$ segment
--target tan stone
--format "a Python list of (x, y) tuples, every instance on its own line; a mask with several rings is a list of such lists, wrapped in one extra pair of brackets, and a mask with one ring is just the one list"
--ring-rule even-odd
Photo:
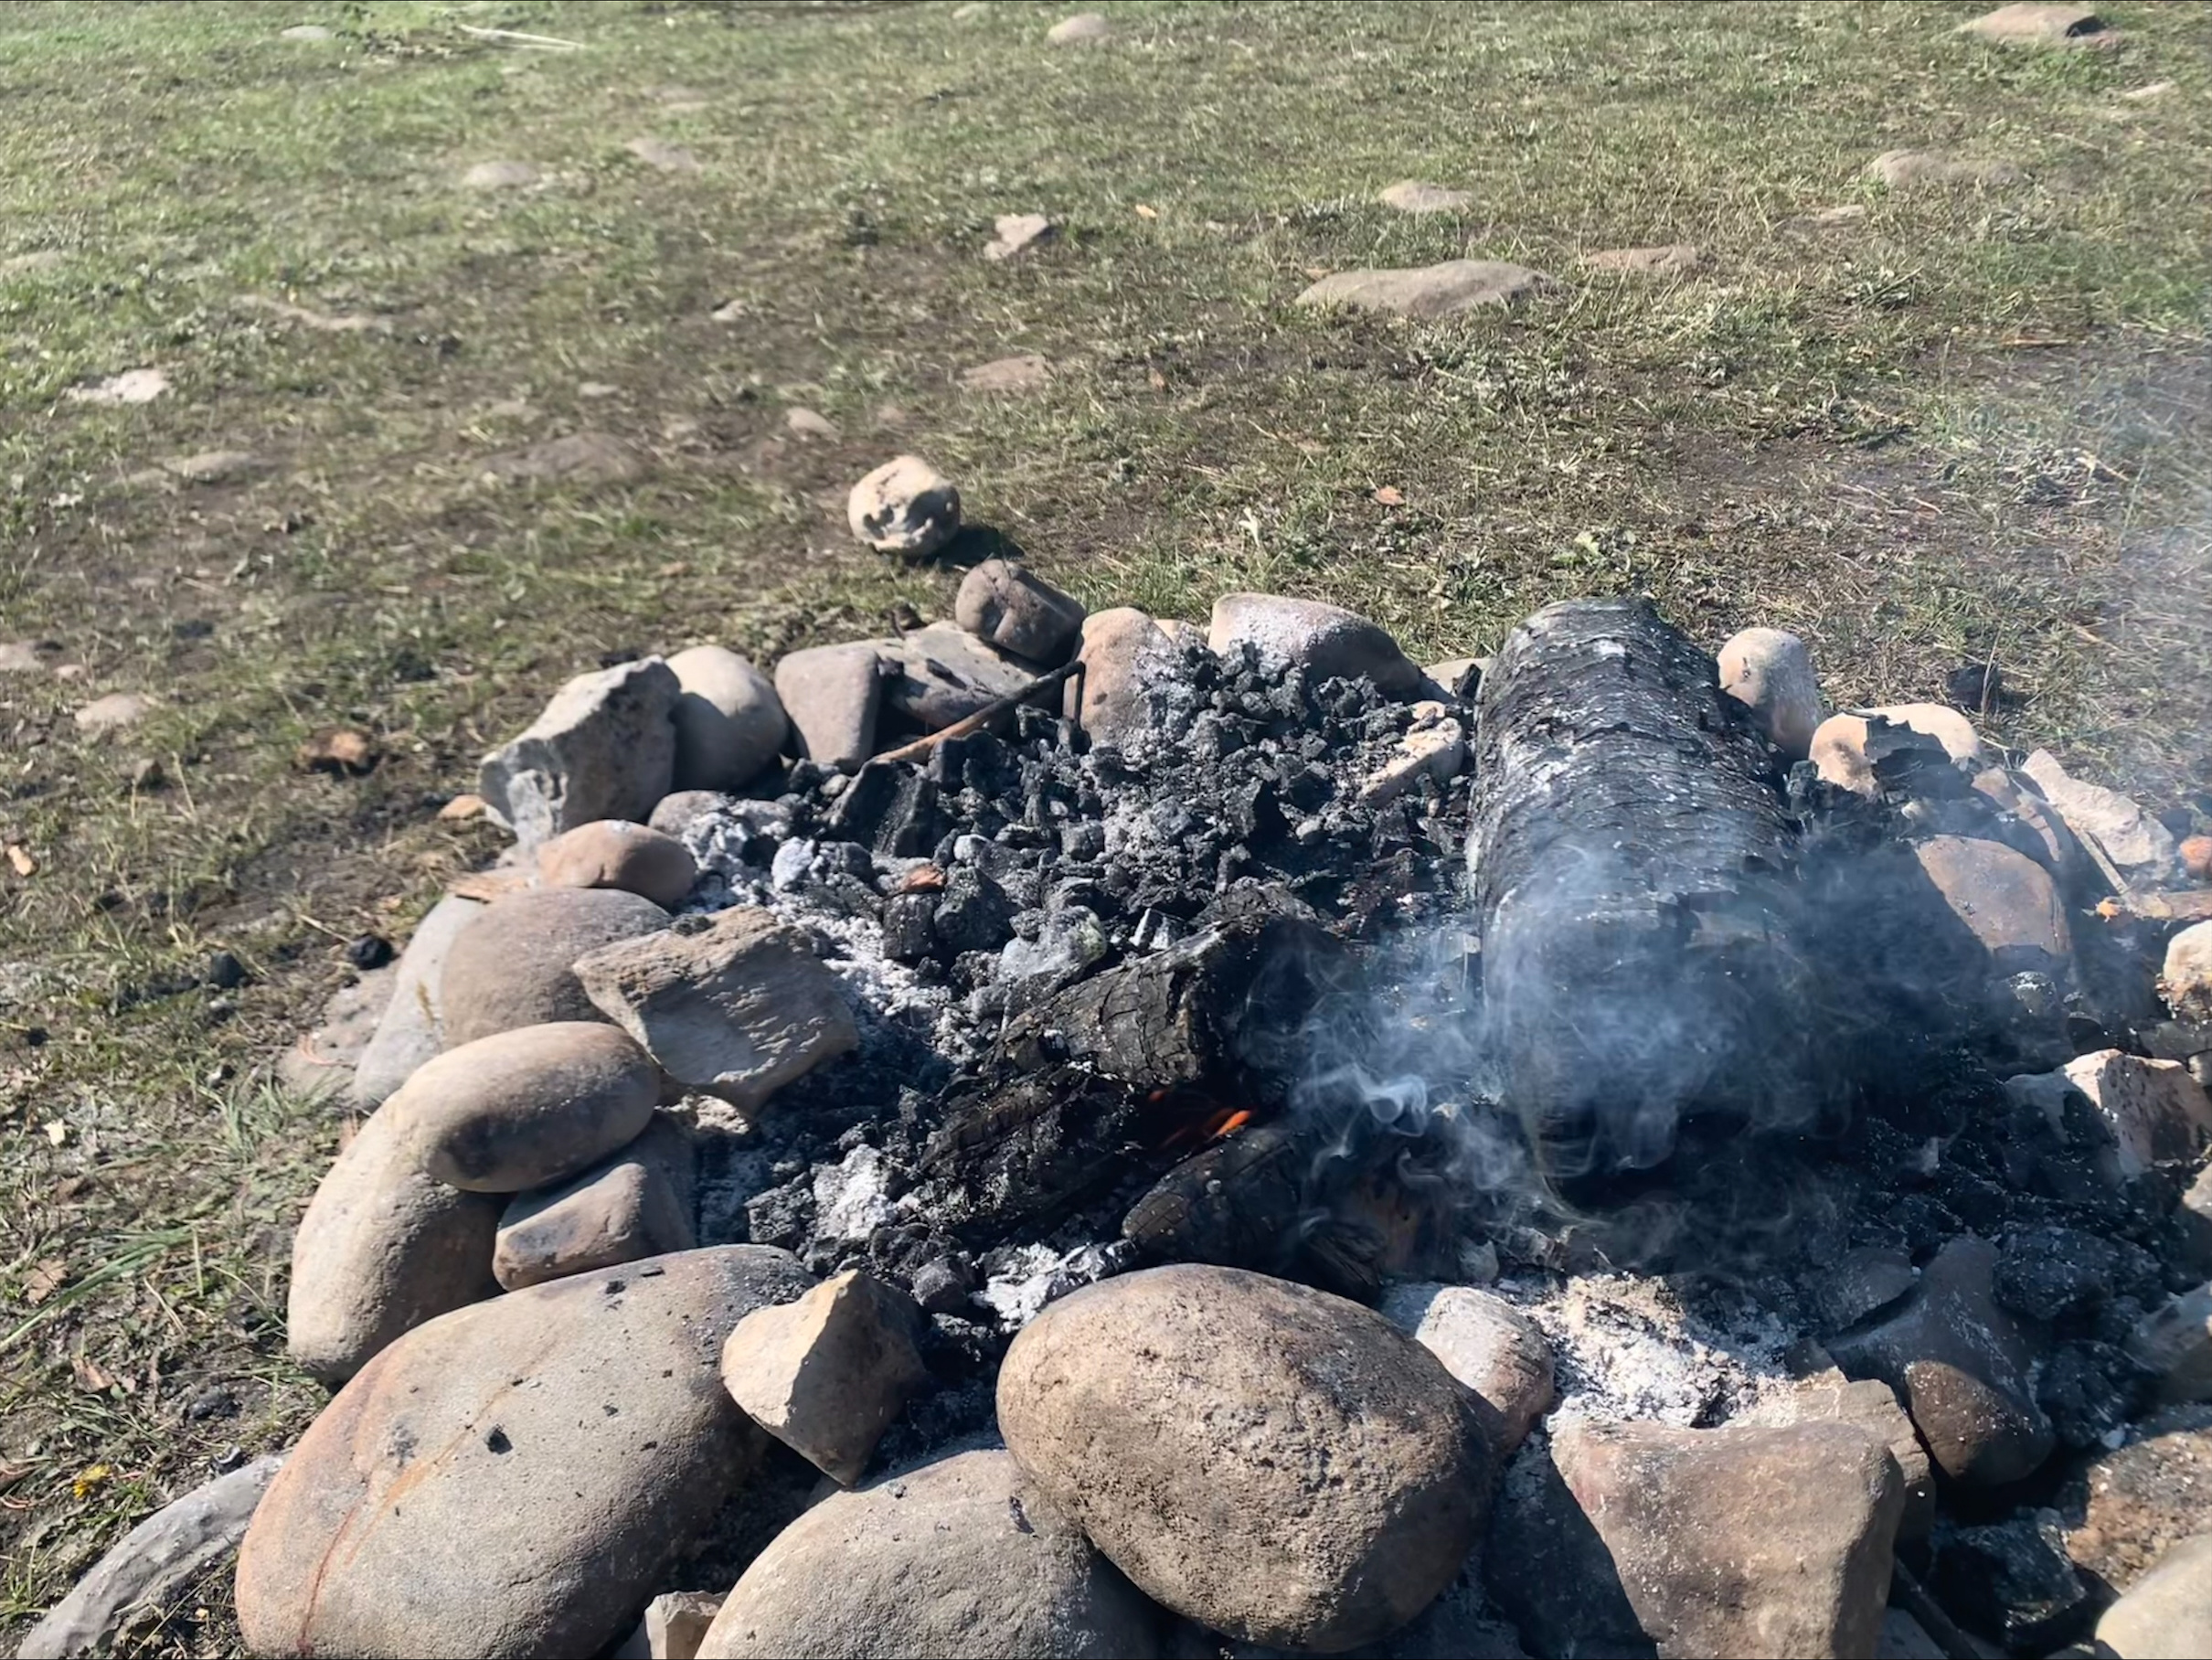
[(1147, 723), (1142, 694), (1148, 678), (1147, 657), (1168, 651), (1167, 636), (1148, 614), (1131, 607), (1119, 607), (1090, 614), (1083, 622), (1078, 656), (1085, 667), (1079, 683), (1070, 683), (1066, 693), (1067, 712), (1094, 739), (1116, 744), (1144, 729)]
[(1750, 709), (1758, 727), (1787, 761), (1805, 760), (1823, 718), (1823, 700), (1808, 648), (1799, 637), (1784, 631), (1763, 627), (1742, 630), (1723, 644), (1717, 659), (1721, 689)]
[(446, 951), (438, 985), (442, 1041), (450, 1048), (518, 1027), (557, 1022), (589, 1021), (602, 1018), (576, 977), (572, 966), (581, 955), (612, 942), (653, 933), (669, 922), (665, 910), (639, 896), (612, 889), (527, 889), (505, 895), (465, 923)]
[(1686, 274), (1705, 262), (1702, 251), (1695, 244), (1681, 243), (1669, 245), (1612, 249), (1584, 254), (1581, 262), (1587, 269), (1615, 273), (1653, 276)]
[(1485, 306), (1509, 307), (1552, 286), (1543, 273), (1508, 262), (1458, 260), (1420, 269), (1357, 270), (1334, 273), (1313, 283), (1297, 296), (1297, 304), (1320, 308), (1337, 307), (1392, 314), (1417, 319), (1434, 319)]
[(2205, 1285), (2175, 1299), (2140, 1320), (2131, 1334), (2126, 1347), (2129, 1356), (2152, 1375), (2157, 1399), (2172, 1404), (2212, 1400), (2212, 1285)]
[(1425, 677), (1383, 627), (1346, 609), (1324, 602), (1260, 593), (1239, 592), (1222, 595), (1213, 605), (1207, 643), (1218, 654), (1228, 654), (1247, 644), (1292, 663), (1313, 683), (1331, 677), (1366, 677), (1388, 695), (1410, 695), (1422, 686)]
[(539, 878), (550, 888), (611, 889), (634, 893), (667, 910), (682, 903), (697, 876), (696, 861), (680, 841), (642, 825), (604, 819), (578, 826), (541, 845), (536, 857)]
[(1554, 1375), (1550, 1346), (1532, 1320), (1499, 1295), (1472, 1287), (1414, 1283), (1392, 1289), (1379, 1307), (1384, 1316), (1430, 1351), (1480, 1402), (1479, 1417), (1501, 1463), (1515, 1451), (1537, 1421), (1551, 1409), (1554, 1399)]
[(2212, 1652), (2212, 1535), (2198, 1535), (2173, 1546), (2100, 1619), (2094, 1632), (2099, 1651), (2122, 1660), (2197, 1660)]
[(604, 818), (643, 823), (671, 785), (675, 751), (674, 713), (680, 691), (675, 675), (657, 657), (574, 677), (564, 685), (527, 730), (483, 759), (478, 790), (488, 808), (527, 848), (576, 825)]
[(1960, 922), (1989, 953), (1994, 970), (2000, 974), (2025, 972), (2065, 973), (2071, 952), (2071, 935), (2066, 908), (2048, 872), (2029, 857), (2005, 844), (1971, 837), (1937, 836), (1914, 844), (1913, 852), (1923, 875)]
[(1930, 1458), (1892, 1388), (1877, 1378), (1852, 1381), (1833, 1371), (1800, 1381), (1795, 1387), (1760, 1402), (1737, 1421), (1779, 1428), (1803, 1422), (1841, 1422), (1866, 1430), (1885, 1445), (1899, 1467), (1905, 1501), (1900, 1512), (1898, 1538), (1911, 1539), (1925, 1538), (1934, 1522), (1936, 1505)]
[(2159, 981), (2159, 994), (2178, 1019), (2212, 1023), (2212, 921), (2205, 921), (2182, 929), (2168, 941)]
[(671, 782), (675, 790), (737, 790), (750, 782), (780, 754), (790, 730), (786, 711), (771, 681), (746, 659), (719, 646), (704, 644), (678, 652), (667, 660), (681, 690), (674, 712), (677, 745)]
[(732, 1398), (756, 1423), (845, 1487), (856, 1482), (881, 1435), (929, 1375), (912, 1338), (921, 1314), (910, 1299), (859, 1271), (849, 1271), (816, 1287), (793, 1304), (757, 1311), (739, 1323), (724, 1346), (719, 1373)]
[(995, 559), (980, 562), (962, 580), (955, 599), (955, 617), (959, 626), (999, 649), (1048, 668), (1064, 663), (1079, 642), (1086, 612), (1080, 602), (1043, 580), (1025, 565), (1012, 560)]
[(1824, 781), (1861, 794), (1874, 794), (1878, 785), (1866, 754), (1870, 722), (1878, 718), (1936, 740), (1953, 761), (1979, 761), (1982, 754), (1981, 743), (1969, 720), (1960, 713), (1939, 704), (1913, 703), (1835, 715), (1822, 722), (1810, 738), (1808, 751)]
[(2111, 33), (2091, 7), (2064, 4), (2040, 4), (2025, 0), (2016, 4), (2009, 4), (1962, 24), (1955, 32), (1971, 35), (1997, 45), (2036, 47), (2093, 47), (2111, 44)]
[(1378, 199), (1384, 204), (1405, 213), (1418, 215), (1457, 211), (1471, 205), (1473, 199), (1471, 193), (1421, 181), (1407, 180), (1391, 185), (1380, 192)]
[(2212, 1406), (2194, 1405), (2173, 1408), (2131, 1429), (2131, 1442), (2116, 1450), (2097, 1453), (2060, 1492), (2055, 1506), (2071, 1523), (2066, 1540), (2067, 1554), (2078, 1567), (2125, 1594), (2173, 1548), (2189, 1538), (2212, 1532)]
[(873, 754), (887, 676), (886, 668), (872, 644), (849, 644), (810, 648), (784, 655), (776, 665), (773, 686), (789, 718), (802, 754), (828, 766), (851, 770)]
[(494, 1271), (502, 1286), (511, 1291), (577, 1273), (590, 1272), (693, 1247), (697, 1244), (691, 1214), (691, 1147), (685, 1133), (664, 1115), (657, 1115), (645, 1133), (617, 1153), (560, 1186), (517, 1194), (501, 1216), (495, 1246)]

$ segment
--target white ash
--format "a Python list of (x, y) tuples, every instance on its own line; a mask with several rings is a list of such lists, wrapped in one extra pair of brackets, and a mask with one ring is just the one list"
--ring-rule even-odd
[(1008, 1332), (1018, 1330), (1036, 1317), (1047, 1304), (1074, 1290), (1105, 1278), (1129, 1264), (1127, 1249), (1091, 1242), (1063, 1252), (1043, 1244), (1020, 1245), (1002, 1253), (1002, 1267), (972, 1299), (992, 1311)]

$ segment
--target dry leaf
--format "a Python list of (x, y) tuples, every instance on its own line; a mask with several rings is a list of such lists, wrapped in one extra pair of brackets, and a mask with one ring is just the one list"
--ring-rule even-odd
[(59, 1147), (66, 1144), (69, 1133), (68, 1123), (59, 1120), (47, 1122), (44, 1127), (45, 1133), (52, 1145)]
[(1137, 216), (1147, 220), (1156, 220), (1159, 216), (1157, 210), (1146, 203), (1134, 204), (1134, 211)]
[(11, 843), (6, 846), (5, 856), (19, 877), (27, 878), (35, 874), (38, 867), (36, 857), (21, 844)]
[(80, 1386), (90, 1392), (105, 1393), (115, 1386), (115, 1378), (98, 1363), (79, 1353), (70, 1357), (71, 1369)]
[(437, 816), (441, 821), (460, 822), (474, 818), (485, 813), (486, 803), (481, 796), (472, 793), (464, 793), (454, 797), (439, 810)]
[(1385, 485), (1377, 488), (1373, 492), (1373, 498), (1377, 503), (1388, 506), (1402, 505), (1404, 499), (1401, 493), (1394, 486)]
[(64, 1282), (67, 1276), (67, 1266), (60, 1259), (46, 1259), (36, 1264), (25, 1279), (23, 1294), (27, 1304), (35, 1307), (46, 1301)]
[(332, 772), (343, 775), (361, 775), (372, 770), (380, 757), (368, 735), (352, 729), (338, 729), (317, 735), (300, 747), (295, 761), (303, 770)]

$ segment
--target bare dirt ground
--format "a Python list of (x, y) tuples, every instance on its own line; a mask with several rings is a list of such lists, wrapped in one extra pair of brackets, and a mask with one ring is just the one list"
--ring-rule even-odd
[[(869, 556), (843, 529), (844, 488), (893, 452), (918, 450), (961, 482), (970, 511), (1084, 599), (1200, 619), (1221, 591), (1265, 587), (1355, 604), (1430, 656), (1482, 653), (1528, 610), (1568, 594), (1645, 590), (1712, 644), (1751, 621), (1803, 632), (1836, 702), (1940, 697), (1951, 669), (1994, 662), (2009, 690), (1988, 726), (2157, 799), (2212, 812), (2212, 466), (2204, 249), (2212, 235), (2212, 6), (2119, 4), (2111, 50), (2008, 51), (1957, 37), (1949, 5), (1490, 5), (1111, 4), (1108, 41), (1050, 47), (1058, 7), (995, 5), (98, 5), (70, 0), (0, 16), (0, 1631), (34, 1614), (137, 1518), (213, 1472), (292, 1439), (321, 1397), (282, 1354), (288, 1233), (343, 1125), (278, 1084), (273, 1063), (349, 975), (347, 941), (392, 939), (495, 839), (437, 812), (561, 678), (612, 654), (716, 640), (759, 656), (948, 610), (952, 578)], [(1291, 298), (1323, 271), (1465, 257), (1517, 260), (1560, 281), (1515, 310), (1416, 323), (1301, 312)], [(1875, 154), (1905, 146), (2014, 164), (2011, 184), (1889, 189), (1866, 176)], [(141, 1640), (147, 1653), (228, 1650), (220, 1579)], [(1680, 242), (1701, 250), (1688, 271), (1638, 277), (1585, 268), (1590, 250)], [(965, 389), (963, 370), (1018, 352), (1042, 355), (1050, 378), (1020, 394)], [(1060, 232), (1014, 261), (985, 260), (994, 216), (1037, 210)], [(1462, 210), (1409, 217), (1376, 199), (1405, 177), (1467, 191)], [(367, 771), (314, 769), (302, 749), (335, 729), (371, 740)], [(134, 722), (96, 733), (77, 714), (111, 693), (147, 699)]]

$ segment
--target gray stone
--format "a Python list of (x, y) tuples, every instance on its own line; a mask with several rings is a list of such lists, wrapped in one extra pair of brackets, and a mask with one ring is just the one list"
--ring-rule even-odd
[(324, 1382), (342, 1382), (402, 1334), (441, 1314), (497, 1293), (491, 1263), (502, 1201), (439, 1183), (422, 1171), (398, 1122), (380, 1112), (363, 1125), (321, 1181), (293, 1238), (286, 1323), (287, 1351), (294, 1362)]
[(639, 1042), (679, 1084), (722, 1097), (747, 1112), (756, 1110), (782, 1085), (857, 1046), (857, 1030), (835, 975), (819, 962), (802, 933), (759, 909), (739, 907), (722, 911), (697, 931), (667, 931), (609, 946), (577, 960), (576, 974), (598, 1008)]
[(324, 1011), (319, 1026), (280, 1057), (275, 1067), (278, 1079), (287, 1091), (305, 1101), (320, 1101), (340, 1094), (356, 1076), (359, 1062), (388, 1011), (399, 976), (396, 963), (363, 974), (335, 994)]
[(666, 660), (681, 688), (674, 717), (677, 734), (672, 786), (677, 790), (738, 790), (752, 781), (780, 754), (789, 733), (789, 720), (772, 682), (746, 659), (719, 646), (701, 645), (679, 652)]
[(1058, 45), (1098, 42), (1111, 37), (1112, 31), (1104, 15), (1093, 12), (1075, 14), (1048, 29), (1046, 37), (1048, 42)]
[(2100, 1619), (2095, 1633), (2100, 1648), (2122, 1660), (2191, 1660), (2212, 1653), (2212, 1535), (2199, 1535), (2175, 1545)]
[(1488, 1540), (1489, 1585), (1539, 1655), (1861, 1656), (1872, 1652), (1887, 1601), (1903, 1487), (1894, 1462), (1877, 1436), (1841, 1422), (1693, 1431), (1647, 1422), (1555, 1427), (1547, 1445), (1533, 1440), (1507, 1473)]
[(2071, 777), (2047, 750), (2031, 752), (2022, 769), (2077, 836), (2098, 845), (2126, 877), (2153, 883), (2172, 879), (2178, 871), (2178, 846), (2173, 833), (2125, 794)]
[(391, 1345), (344, 1389), (309, 1429), (264, 1497), (240, 1550), (236, 1605), (248, 1648), (257, 1654), (536, 1655), (595, 1654), (617, 1638), (715, 1514), (741, 1489), (763, 1440), (721, 1389), (715, 1368), (720, 1343), (748, 1312), (800, 1294), (811, 1282), (790, 1253), (752, 1245), (683, 1252), (526, 1289), (430, 1323)]
[(848, 1271), (815, 1287), (794, 1303), (757, 1311), (741, 1321), (724, 1346), (719, 1373), (733, 1399), (755, 1422), (845, 1487), (857, 1482), (882, 1433), (930, 1376), (913, 1340), (922, 1317), (913, 1300), (862, 1272)]
[(686, 899), (698, 872), (690, 851), (676, 838), (642, 825), (615, 820), (600, 820), (574, 827), (538, 846), (536, 863), (540, 881), (552, 888), (615, 889), (634, 894), (671, 910)]
[(40, 643), (29, 640), (0, 643), (0, 674), (42, 673), (46, 666), (46, 658), (40, 648)]
[(1809, 651), (1798, 636), (1771, 627), (1742, 630), (1724, 644), (1717, 658), (1721, 689), (1750, 709), (1760, 729), (1788, 761), (1805, 760), (1824, 716), (1823, 700)]
[(1458, 211), (1471, 205), (1473, 199), (1472, 193), (1421, 181), (1405, 180), (1389, 186), (1380, 192), (1378, 199), (1384, 204), (1404, 213), (1418, 215)]
[(2070, 974), (2071, 934), (2065, 903), (2048, 872), (2032, 857), (2004, 843), (1973, 837), (1937, 835), (1914, 844), (1913, 851), (1921, 872), (1950, 910), (1987, 952), (1992, 974), (2042, 973), (2062, 979)]
[(2063, 4), (2040, 4), (2025, 0), (2017, 4), (2009, 4), (1960, 25), (1954, 32), (1971, 35), (1996, 45), (2037, 47), (2099, 47), (2111, 44), (2114, 37), (2090, 7)]
[(701, 171), (701, 165), (695, 153), (686, 147), (649, 137), (640, 137), (628, 142), (623, 147), (628, 153), (647, 165), (665, 172), (696, 174)]
[(957, 626), (936, 622), (898, 639), (877, 642), (875, 647), (879, 660), (895, 671), (885, 686), (883, 697), (889, 706), (927, 730), (938, 730), (999, 700), (1018, 694), (1037, 676), (1036, 666), (1012, 658)]
[(1694, 244), (1680, 244), (1624, 248), (1599, 250), (1583, 255), (1580, 262), (1586, 269), (1611, 273), (1647, 276), (1682, 275), (1695, 270), (1704, 262), (1703, 251)]
[(816, 410), (794, 405), (785, 412), (785, 429), (798, 438), (833, 442), (838, 442), (842, 435), (838, 428)]
[(50, 1660), (110, 1652), (120, 1633), (141, 1618), (154, 1613), (237, 1546), (283, 1458), (280, 1455), (264, 1456), (195, 1489), (138, 1524), (109, 1551), (27, 1632), (16, 1652), (25, 1660)]
[(442, 1049), (442, 978), (445, 960), (461, 931), (485, 909), (482, 902), (449, 893), (425, 916), (398, 960), (390, 999), (356, 1070), (350, 1094), (355, 1105), (374, 1108), (398, 1090), (414, 1070)]
[(1532, 1320), (1497, 1294), (1466, 1286), (1423, 1283), (1397, 1286), (1385, 1298), (1378, 1312), (1440, 1358), (1449, 1372), (1475, 1396), (1480, 1418), (1500, 1466), (1511, 1457), (1536, 1421), (1550, 1409), (1554, 1399), (1554, 1375), (1550, 1346)]
[(1086, 612), (1080, 602), (1043, 580), (1025, 565), (1013, 560), (993, 559), (979, 563), (964, 576), (955, 597), (954, 616), (960, 627), (999, 649), (1048, 668), (1064, 665), (1079, 643)]
[(1029, 1656), (1043, 1660), (1143, 1660), (1160, 1653), (1157, 1612), (1083, 1538), (1004, 1450), (962, 1452), (822, 1501), (787, 1528), (751, 1563), (728, 1596), (698, 1651), (701, 1660), (801, 1655), (857, 1660), (957, 1660), (984, 1655)]
[(2150, 1373), (2158, 1399), (2172, 1403), (2212, 1400), (2212, 1283), (2179, 1296), (2139, 1321), (2125, 1346), (2129, 1356)]
[(1335, 273), (1312, 284), (1296, 297), (1299, 304), (1311, 307), (1338, 307), (1386, 313), (1419, 319), (1434, 319), (1485, 306), (1509, 306), (1552, 286), (1548, 279), (1534, 270), (1505, 262), (1458, 260), (1418, 269), (1357, 270)]
[(186, 483), (202, 484), (234, 483), (265, 469), (266, 463), (259, 457), (250, 452), (236, 451), (216, 451), (167, 459), (159, 463), (163, 471)]
[(1845, 1374), (1854, 1378), (1877, 1378), (1897, 1390), (1938, 1466), (1951, 1479), (1969, 1486), (2000, 1486), (2026, 1477), (2038, 1468), (2056, 1445), (2051, 1424), (2036, 1403), (2030, 1378), (2036, 1351), (2029, 1334), (1994, 1301), (1993, 1281), (1999, 1256), (1995, 1247), (1973, 1236), (1961, 1236), (1944, 1246), (1922, 1270), (1920, 1285), (1879, 1323), (1831, 1338), (1828, 1347)]
[(1808, 1290), (1824, 1331), (1839, 1331), (1897, 1302), (1918, 1284), (1919, 1273), (1904, 1251), (1882, 1247), (1859, 1247), (1847, 1250), (1813, 1279)]
[(1792, 1389), (1763, 1399), (1735, 1421), (1769, 1427), (1786, 1427), (1799, 1423), (1840, 1422), (1867, 1431), (1887, 1447), (1899, 1468), (1904, 1495), (1898, 1537), (1908, 1539), (1925, 1538), (1935, 1518), (1936, 1503), (1931, 1461), (1892, 1388), (1877, 1378), (1846, 1381), (1839, 1373), (1830, 1372), (1801, 1380)]
[(392, 1123), (420, 1168), (436, 1180), (470, 1191), (508, 1195), (567, 1181), (642, 1134), (652, 1118), (660, 1091), (659, 1072), (631, 1037), (605, 1024), (578, 1022), (526, 1026), (452, 1048), (423, 1066), (380, 1108), (378, 1118)]
[(1899, 149), (1885, 152), (1869, 164), (1867, 172), (1873, 178), (1891, 188), (1976, 186), (2001, 187), (2020, 184), (2026, 176), (2015, 164), (2002, 159), (1967, 160), (1933, 151)]
[(499, 1221), (493, 1268), (501, 1285), (510, 1291), (574, 1274), (590, 1272), (696, 1246), (691, 1201), (693, 1153), (686, 1133), (664, 1115), (656, 1115), (648, 1129), (629, 1145), (561, 1186), (519, 1194), (508, 1204)]
[(1491, 1463), (1484, 1437), (1460, 1387), (1435, 1357), (1370, 1310), (1317, 1291), (1240, 1271), (1186, 1264), (1128, 1274), (1081, 1289), (1049, 1305), (1016, 1337), (998, 1375), (998, 1420), (1008, 1448), (1033, 1480), (1136, 1585), (1171, 1610), (1245, 1642), (1330, 1653), (1372, 1640), (1412, 1619), (1452, 1580), (1476, 1536)]
[(1464, 726), (1449, 715), (1443, 702), (1426, 700), (1412, 705), (1413, 722), (1382, 762), (1362, 779), (1358, 799), (1374, 805), (1388, 802), (1428, 778), (1441, 785), (1463, 770), (1466, 757)]
[(144, 695), (130, 693), (114, 693), (103, 697), (75, 711), (73, 718), (79, 729), (88, 736), (98, 737), (140, 725), (154, 707), (154, 700)]
[(649, 1603), (642, 1624), (628, 1644), (612, 1656), (612, 1660), (695, 1660), (707, 1633), (726, 1598), (723, 1594), (694, 1591), (665, 1593)]
[(985, 258), (994, 261), (1004, 261), (1016, 257), (1032, 248), (1054, 239), (1058, 229), (1047, 216), (1034, 213), (998, 216), (995, 219), (994, 239), (984, 249)]
[(333, 31), (322, 26), (309, 25), (301, 25), (288, 27), (279, 32), (281, 38), (303, 41), (324, 41), (333, 38)]
[(887, 672), (873, 645), (856, 644), (815, 647), (786, 654), (777, 663), (773, 685), (791, 721), (803, 754), (825, 765), (846, 769), (856, 768), (873, 753)]
[(916, 559), (936, 552), (952, 538), (961, 527), (961, 499), (957, 488), (925, 461), (906, 453), (875, 470), (854, 485), (847, 499), (848, 522), (853, 537), (878, 551)]
[(723, 792), (708, 790), (679, 790), (670, 793), (656, 806), (649, 822), (649, 827), (684, 840), (701, 820), (717, 814), (728, 808), (736, 798)]
[(1911, 1614), (1892, 1606), (1885, 1612), (1874, 1651), (1875, 1660), (1950, 1660), (1949, 1651), (1937, 1643)]
[(963, 391), (990, 394), (1016, 394), (1038, 390), (1051, 379), (1051, 367), (1044, 356), (1033, 353), (1006, 356), (963, 369), (958, 378)]
[(1142, 693), (1169, 648), (1168, 638), (1150, 616), (1133, 608), (1121, 607), (1090, 614), (1083, 622), (1078, 655), (1085, 668), (1079, 683), (1069, 683), (1065, 695), (1065, 710), (1096, 740), (1120, 744), (1147, 728), (1148, 719)]
[(496, 819), (512, 829), (525, 849), (581, 824), (603, 818), (643, 823), (672, 785), (675, 751), (674, 715), (681, 689), (675, 674), (657, 657), (577, 676), (564, 686), (532, 726), (482, 762), (479, 793)]
[(1214, 602), (1207, 637), (1208, 646), (1220, 654), (1246, 643), (1294, 664), (1314, 683), (1329, 677), (1367, 677), (1387, 695), (1409, 695), (1421, 690), (1426, 678), (1382, 627), (1347, 610), (1325, 603), (1257, 593), (1230, 593)]
[(649, 472), (648, 459), (629, 442), (606, 432), (587, 430), (542, 441), (522, 450), (488, 457), (482, 464), (482, 472), (492, 480), (523, 484), (541, 483), (617, 484), (635, 481)]
[(542, 176), (537, 168), (530, 164), (510, 161), (493, 161), (473, 165), (463, 174), (461, 181), (464, 188), (487, 191), (520, 188), (537, 183)]
[(448, 948), (440, 983), (441, 1036), (448, 1049), (520, 1027), (602, 1018), (573, 971), (577, 959), (605, 945), (654, 933), (667, 926), (669, 914), (645, 899), (615, 889), (538, 889), (507, 894), (468, 922)]

